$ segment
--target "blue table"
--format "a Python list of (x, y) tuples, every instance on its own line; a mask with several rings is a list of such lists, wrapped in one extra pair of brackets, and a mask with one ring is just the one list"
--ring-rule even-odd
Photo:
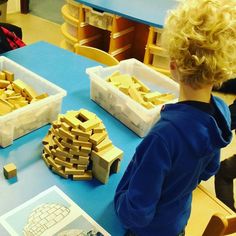
[[(56, 185), (61, 189), (75, 202), (109, 232), (113, 236), (118, 236), (123, 235), (124, 231), (118, 219), (115, 214), (113, 206), (113, 197), (117, 185), (134, 152), (135, 148), (141, 140), (138, 136), (100, 107), (90, 99), (90, 90), (89, 79), (85, 72), (86, 68), (98, 65), (98, 63), (44, 42), (40, 42), (9, 52), (4, 55), (61, 87), (67, 91), (67, 96), (64, 98), (62, 106), (62, 114), (69, 110), (76, 110), (81, 108), (85, 108), (95, 113), (101, 118), (107, 129), (110, 138), (117, 147), (121, 148), (124, 152), (123, 160), (121, 163), (121, 169), (119, 173), (111, 175), (108, 182), (105, 186), (95, 179), (91, 181), (75, 181), (64, 179), (52, 173), (41, 159), (42, 147), (41, 141), (48, 131), (49, 125), (45, 126), (14, 141), (12, 145), (6, 148), (0, 148), (0, 164), (1, 168), (0, 181), (0, 215), (1, 215), (16, 207), (50, 187)], [(18, 171), (16, 181), (4, 179), (2, 166), (10, 162), (16, 163)], [(0, 236), (8, 235), (4, 228), (0, 225)]]
[(116, 14), (125, 18), (129, 19), (155, 27), (163, 27), (165, 18), (168, 10), (174, 8), (178, 3), (174, 0), (132, 0), (128, 1), (124, 0), (74, 0), (91, 7), (96, 8), (103, 11), (111, 13)]

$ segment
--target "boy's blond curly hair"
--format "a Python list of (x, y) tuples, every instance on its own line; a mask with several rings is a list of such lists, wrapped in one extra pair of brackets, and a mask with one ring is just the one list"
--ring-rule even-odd
[(174, 10), (172, 10), (166, 20), (166, 22), (162, 36), (162, 45), (167, 51), (170, 57), (175, 59), (180, 73), (180, 80), (194, 88), (200, 88), (204, 85), (208, 84), (219, 85), (224, 81), (231, 78), (236, 74), (236, 0), (181, 0), (179, 6)]

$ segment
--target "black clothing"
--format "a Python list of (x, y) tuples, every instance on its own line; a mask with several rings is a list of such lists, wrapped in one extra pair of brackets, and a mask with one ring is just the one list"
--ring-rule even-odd
[(233, 156), (221, 162), (220, 170), (218, 172), (215, 177), (215, 186), (216, 196), (229, 207), (233, 210), (236, 211), (235, 207), (234, 206), (234, 190), (233, 181), (236, 177), (236, 155), (233, 155)]

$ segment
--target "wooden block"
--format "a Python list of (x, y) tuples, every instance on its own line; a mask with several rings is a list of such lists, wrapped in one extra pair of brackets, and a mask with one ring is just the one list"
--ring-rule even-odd
[(79, 170), (87, 170), (87, 165), (82, 164), (78, 164), (76, 168)]
[(56, 148), (57, 146), (54, 140), (52, 135), (50, 133), (48, 136), (47, 134), (43, 140), (43, 144), (45, 145), (48, 144), (49, 145), (49, 149)]
[(72, 128), (71, 133), (74, 135), (85, 137), (89, 138), (91, 136), (92, 132), (91, 130), (86, 132), (85, 132), (80, 129), (76, 129)]
[(80, 150), (81, 150), (81, 152), (85, 153), (90, 154), (91, 150), (91, 148), (89, 147), (84, 147), (82, 146)]
[(103, 123), (100, 123), (99, 126), (98, 126), (93, 129), (93, 133), (101, 133), (106, 130), (106, 129)]
[(89, 158), (88, 156), (86, 160), (86, 157), (80, 156), (78, 160), (78, 163), (76, 164), (81, 165), (86, 165), (87, 166), (88, 165), (90, 161), (89, 162)]
[(80, 124), (79, 128), (83, 131), (87, 132), (88, 131), (89, 131), (98, 126), (100, 126), (98, 125), (102, 122), (100, 120), (96, 119), (91, 119), (93, 120), (88, 120)]
[(90, 137), (78, 136), (77, 140), (80, 141), (84, 142), (88, 142), (89, 138)]
[(50, 144), (45, 144), (43, 149), (45, 153), (46, 153), (50, 156), (51, 155), (51, 151), (49, 145)]
[(12, 111), (13, 110), (12, 105), (8, 102), (0, 98), (0, 115), (4, 115)]
[(62, 150), (59, 148), (57, 148), (55, 154), (56, 156), (60, 156), (69, 158), (73, 158), (73, 155), (70, 153), (66, 151)]
[(148, 89), (148, 85), (147, 87), (143, 82), (139, 80), (134, 76), (132, 78), (134, 82), (135, 82), (141, 85), (141, 86), (140, 90), (144, 92), (150, 92), (151, 91), (149, 87)]
[(59, 156), (55, 155), (52, 153), (53, 158), (56, 159), (56, 158), (62, 160), (63, 161), (67, 161), (67, 157), (63, 156)]
[(72, 156), (73, 159), (74, 157), (75, 156), (79, 156), (80, 152), (79, 150), (77, 151), (70, 149), (69, 152)]
[(56, 153), (56, 149), (51, 149), (50, 152), (51, 150), (51, 154), (48, 155), (54, 156), (53, 157), (55, 160)]
[(160, 93), (156, 91), (157, 92), (153, 92), (147, 93), (144, 95), (144, 101), (150, 102), (155, 101), (156, 98), (162, 94)]
[(71, 115), (65, 115), (64, 118), (64, 122), (65, 122), (70, 126), (74, 128), (78, 128), (81, 122), (80, 120), (75, 117)]
[(93, 165), (92, 172), (94, 177), (104, 184), (106, 184), (108, 182), (109, 178), (110, 171), (109, 169), (105, 169), (98, 165), (94, 166)]
[(83, 175), (85, 171), (86, 170), (79, 170), (75, 168), (70, 168), (66, 167), (65, 170), (65, 174), (72, 175)]
[(69, 124), (65, 122), (61, 122), (61, 126), (64, 130), (69, 131), (73, 128), (69, 125)]
[(100, 133), (96, 133), (90, 136), (90, 139), (89, 139), (91, 143), (94, 143), (92, 144), (97, 145), (101, 142), (108, 136), (107, 133), (108, 132), (103, 131), (105, 132)]
[(78, 118), (82, 118), (82, 121), (92, 120), (96, 118), (96, 115), (93, 113), (85, 109), (80, 109), (79, 112)]
[(11, 72), (7, 70), (5, 70), (1, 71), (5, 74), (6, 80), (7, 80), (11, 82), (15, 81), (14, 80), (14, 73)]
[(46, 135), (43, 140), (42, 142), (44, 145), (49, 144), (49, 139), (50, 139), (49, 135)]
[(134, 83), (133, 86), (135, 89), (139, 91), (140, 90), (142, 86), (138, 83)]
[(127, 95), (129, 95), (129, 90), (130, 86), (126, 85), (121, 85), (118, 87), (120, 91)]
[(111, 75), (106, 78), (106, 82), (107, 80), (109, 83), (110, 79), (111, 77), (112, 79), (112, 77), (120, 75), (120, 72), (118, 71), (114, 71)]
[(31, 87), (28, 85), (26, 85), (23, 90), (23, 94), (24, 92), (29, 99), (30, 100), (31, 100), (36, 97), (38, 96), (37, 92)]
[(79, 113), (79, 111), (71, 110), (70, 110), (66, 112), (66, 115), (73, 116), (73, 117), (77, 117)]
[(91, 148), (92, 147), (92, 143), (90, 142), (80, 141), (74, 140), (73, 143), (74, 145), (84, 147), (90, 147)]
[(19, 108), (20, 107), (21, 107), (25, 106), (29, 104), (29, 102), (25, 100), (26, 101), (16, 101), (14, 104), (15, 106)]
[(26, 85), (22, 80), (18, 79), (17, 79), (13, 81), (12, 86), (15, 92), (17, 92), (22, 93), (20, 92), (24, 90), (23, 89), (27, 86)]
[(70, 162), (74, 164), (79, 164), (79, 159), (77, 158), (72, 158), (71, 157)]
[(63, 140), (59, 138), (59, 139), (56, 137), (54, 137), (54, 141), (58, 148), (60, 148), (60, 150), (65, 151), (65, 147), (62, 145), (61, 141)]
[(12, 90), (8, 89), (5, 91), (5, 95), (6, 93), (7, 97), (10, 97), (14, 99), (17, 98), (19, 98), (19, 96), (12, 96), (16, 93)]
[(65, 130), (61, 127), (58, 129), (59, 135), (59, 136), (63, 138), (63, 139), (67, 139), (68, 138), (72, 140), (75, 139), (75, 136), (69, 132)]
[(73, 163), (68, 162), (60, 160), (61, 159), (55, 158), (55, 163), (56, 163), (60, 165), (65, 167), (72, 168), (73, 167)]
[(6, 80), (0, 80), (0, 87), (1, 89), (6, 88), (9, 84), (10, 86), (10, 82)]
[(42, 157), (46, 165), (50, 168), (51, 166), (46, 157), (45, 154), (42, 154)]
[(133, 81), (131, 76), (127, 74), (120, 74), (122, 75), (114, 76), (110, 77), (110, 81), (113, 82), (120, 83), (121, 85), (125, 85), (129, 86), (133, 85), (134, 82)]
[(134, 87), (130, 87), (129, 90), (129, 94), (132, 99), (141, 104), (143, 101), (143, 99), (141, 95)]
[(86, 152), (80, 150), (78, 154), (80, 155), (78, 156), (88, 157), (90, 153)]
[(117, 88), (122, 85), (118, 82), (110, 82), (108, 83)]
[(0, 74), (0, 80), (6, 80), (6, 74), (5, 73), (1, 71)]
[(43, 93), (41, 94), (36, 96), (35, 98), (38, 99), (43, 99), (49, 96), (47, 93)]
[[(104, 168), (110, 168), (112, 164), (115, 160), (121, 160), (123, 155), (123, 151), (120, 149), (114, 146), (113, 148), (108, 151), (103, 153), (100, 157), (99, 161), (99, 165), (100, 165)], [(117, 165), (118, 169), (117, 169), (113, 171), (117, 173), (119, 170), (119, 165), (118, 167)]]
[(73, 175), (73, 180), (91, 180), (93, 178), (92, 173), (91, 171), (86, 171), (84, 174), (80, 175)]
[(154, 107), (156, 106), (152, 103), (150, 102), (146, 102), (144, 101), (140, 104), (142, 105), (148, 109), (156, 108)]
[(156, 97), (158, 98), (154, 101), (158, 100), (156, 101), (159, 101), (167, 102), (174, 99), (174, 94), (169, 94), (171, 93), (167, 94), (163, 94), (162, 96)]
[(5, 178), (9, 179), (15, 177), (17, 174), (17, 169), (14, 163), (10, 163), (6, 165), (3, 167), (3, 170)]
[(61, 126), (61, 122), (57, 120), (55, 121), (54, 122), (53, 120), (52, 125), (54, 129), (59, 129)]
[(108, 137), (106, 138), (100, 143), (96, 146), (94, 146), (94, 150), (98, 152), (103, 150), (112, 145), (112, 142)]
[(49, 164), (57, 170), (58, 170), (62, 169), (62, 165), (59, 164), (55, 162), (53, 158), (49, 156), (47, 159)]
[(69, 149), (71, 149), (75, 151), (79, 151), (79, 147), (78, 146), (74, 146), (74, 145), (67, 142), (63, 140), (62, 139), (61, 143), (63, 146)]
[(98, 159), (102, 156), (101, 155), (110, 150), (113, 149), (114, 145), (111, 145), (106, 148), (98, 152), (94, 150), (92, 150), (91, 155), (91, 159), (94, 160), (95, 158), (99, 158)]

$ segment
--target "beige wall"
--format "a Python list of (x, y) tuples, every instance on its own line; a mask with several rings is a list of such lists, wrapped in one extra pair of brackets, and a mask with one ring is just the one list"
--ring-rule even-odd
[(21, 12), (20, 11), (20, 0), (8, 0), (7, 5), (7, 13)]

